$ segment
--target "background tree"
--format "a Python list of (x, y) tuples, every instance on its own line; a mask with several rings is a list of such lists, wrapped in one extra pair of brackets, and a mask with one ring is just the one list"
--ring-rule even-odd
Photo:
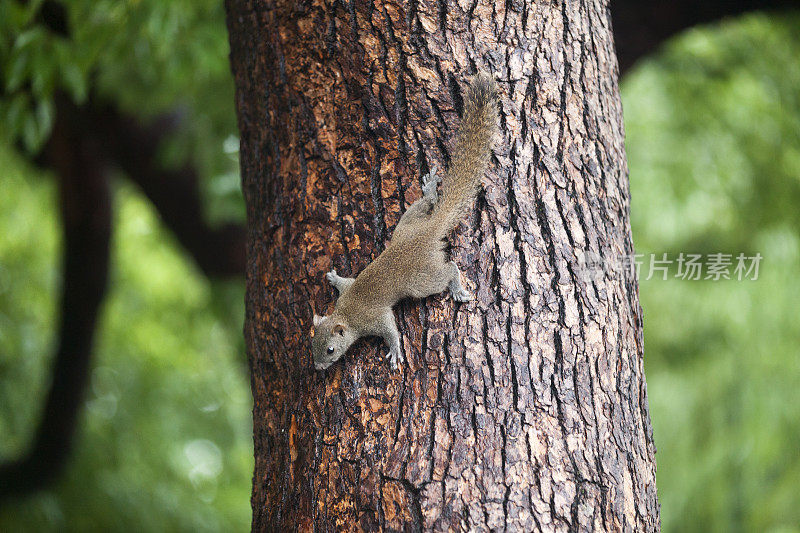
[[(610, 261), (633, 254), (628, 216), (629, 198), (616, 65), (607, 8), (602, 2), (498, 5), (486, 1), (468, 6), (415, 3), (406, 5), (274, 2), (256, 5), (230, 0), (227, 7), (240, 130), (243, 188), (248, 214), (248, 261), (245, 334), (252, 376), (256, 465), (252, 497), (254, 530), (331, 528), (446, 529), (461, 528), (657, 530), (654, 452), (642, 363), (641, 319), (636, 278), (629, 268), (590, 280), (581, 273), (581, 254), (592, 252)], [(477, 301), (457, 307), (441, 297), (399, 307), (406, 361), (399, 372), (391, 372), (373, 345), (362, 345), (326, 374), (312, 371), (309, 336), (313, 308), (325, 309), (331, 296), (322, 274), (334, 266), (343, 275), (355, 275), (382, 249), (403, 209), (418, 196), (419, 175), (447, 161), (449, 140), (457, 127), (465, 72), (489, 70), (500, 82), (503, 135), (498, 140), (477, 213), (453, 239), (452, 254), (464, 269)]]
[(638, 60), (651, 54), (667, 39), (690, 28), (737, 16), (752, 11), (766, 11), (779, 12), (800, 5), (797, 0), (711, 0), (700, 3), (689, 0), (656, 0), (649, 2), (642, 2), (635, 0), (613, 0), (610, 7), (620, 71), (624, 73)]
[(0, 530), (174, 530), (218, 529), (222, 523), (243, 525), (249, 520), (247, 480), (252, 470), (248, 397), (241, 345), (241, 287), (238, 283), (209, 282), (203, 274), (218, 280), (243, 271), (243, 228), (239, 186), (233, 100), (222, 5), (215, 1), (167, 2), (0, 2), (0, 188), (2, 192), (0, 257)]
[[(61, 3), (49, 2), (3, 4), (2, 66), (6, 76), (1, 94), (0, 109), (8, 120), (2, 132), (7, 140), (14, 140), (43, 167), (53, 170), (59, 185), (59, 204), (64, 235), (62, 295), (60, 301), (61, 319), (50, 387), (36, 432), (28, 449), (19, 456), (0, 465), (0, 498), (41, 489), (61, 472), (70, 450), (89, 372), (98, 311), (105, 297), (112, 218), (109, 179), (114, 170), (121, 168), (152, 202), (167, 225), (206, 275), (220, 277), (237, 275), (243, 271), (244, 229), (233, 222), (220, 227), (211, 226), (204, 217), (198, 172), (189, 164), (165, 164), (160, 153), (182, 121), (185, 129), (192, 129), (176, 110), (153, 118), (164, 106), (137, 106), (138, 115), (124, 112), (125, 99), (138, 91), (130, 76), (115, 64), (124, 46), (134, 40), (126, 32), (111, 33), (105, 17), (135, 18), (139, 13), (100, 3), (76, 2), (68, 10)], [(139, 22), (148, 21), (156, 32), (179, 33), (178, 26), (204, 10), (195, 8), (181, 17), (174, 11), (147, 4)], [(198, 57), (207, 56), (202, 43), (191, 51)], [(149, 69), (153, 75), (168, 66), (150, 63)], [(74, 28), (70, 16), (90, 21)], [(153, 40), (141, 37), (135, 40), (139, 46), (153, 44)], [(159, 46), (170, 42), (159, 35)], [(180, 83), (181, 77), (173, 74), (170, 80)], [(180, 62), (166, 57), (172, 67)], [(121, 90), (120, 85), (134, 85)]]

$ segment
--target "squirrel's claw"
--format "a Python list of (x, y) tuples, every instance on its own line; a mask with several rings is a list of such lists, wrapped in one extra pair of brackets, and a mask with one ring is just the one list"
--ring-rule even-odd
[(397, 370), (400, 357), (400, 351), (399, 347), (392, 347), (389, 351), (386, 357), (390, 362), (390, 366), (392, 370)]
[(428, 199), (435, 202), (438, 198), (437, 185), (442, 181), (442, 177), (438, 175), (438, 168), (435, 166), (431, 168), (429, 173), (425, 174), (422, 178), (422, 186), (423, 196)]
[(427, 174), (423, 175), (423, 184), (427, 185), (430, 183), (435, 183), (437, 184), (442, 182), (442, 178), (439, 174), (439, 169), (437, 165), (434, 165)]
[(462, 287), (455, 291), (451, 293), (452, 297), (455, 301), (463, 303), (471, 301), (473, 299), (473, 295), (468, 291)]
[(338, 278), (338, 275), (335, 269), (332, 269), (332, 270), (325, 274), (328, 281), (333, 283), (336, 278)]

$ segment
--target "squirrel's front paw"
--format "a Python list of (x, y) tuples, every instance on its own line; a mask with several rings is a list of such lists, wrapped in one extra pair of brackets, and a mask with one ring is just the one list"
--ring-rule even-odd
[(330, 270), (326, 275), (327, 280), (332, 283), (339, 277), (335, 269)]
[(386, 357), (390, 362), (390, 366), (392, 370), (396, 370), (398, 368), (398, 364), (401, 356), (401, 351), (398, 345), (397, 347), (392, 347)]
[(455, 301), (463, 303), (471, 301), (473, 299), (473, 295), (468, 291), (462, 287), (459, 288), (451, 293), (452, 297)]

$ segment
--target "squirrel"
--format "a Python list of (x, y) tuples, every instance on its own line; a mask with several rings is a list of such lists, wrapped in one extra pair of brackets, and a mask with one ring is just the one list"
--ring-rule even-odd
[[(392, 308), (399, 301), (406, 298), (423, 298), (448, 290), (456, 302), (468, 302), (473, 296), (462, 286), (460, 270), (454, 261), (448, 261), (444, 250), (445, 240), (470, 208), (476, 196), (489, 160), (492, 139), (498, 128), (497, 93), (494, 80), (485, 73), (480, 73), (472, 79), (465, 96), (463, 118), (457, 137), (450, 166), (442, 179), (434, 168), (422, 178), (423, 196), (411, 205), (398, 222), (391, 239), (385, 250), (355, 278), (340, 277), (334, 268), (325, 276), (339, 293), (333, 312), (327, 316), (313, 315), (312, 346), (314, 364), (317, 370), (325, 370), (339, 359), (357, 339), (363, 336), (380, 336), (390, 348), (387, 357), (395, 370), (401, 355), (400, 337)], [(441, 195), (436, 191), (439, 181), (442, 185)]]

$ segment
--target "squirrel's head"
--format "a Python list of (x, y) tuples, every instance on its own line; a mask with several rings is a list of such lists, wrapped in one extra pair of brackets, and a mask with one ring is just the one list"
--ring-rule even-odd
[(329, 367), (341, 357), (355, 340), (355, 336), (346, 323), (338, 317), (334, 315), (322, 317), (315, 314), (313, 318), (313, 326), (312, 349), (315, 368), (320, 371)]

